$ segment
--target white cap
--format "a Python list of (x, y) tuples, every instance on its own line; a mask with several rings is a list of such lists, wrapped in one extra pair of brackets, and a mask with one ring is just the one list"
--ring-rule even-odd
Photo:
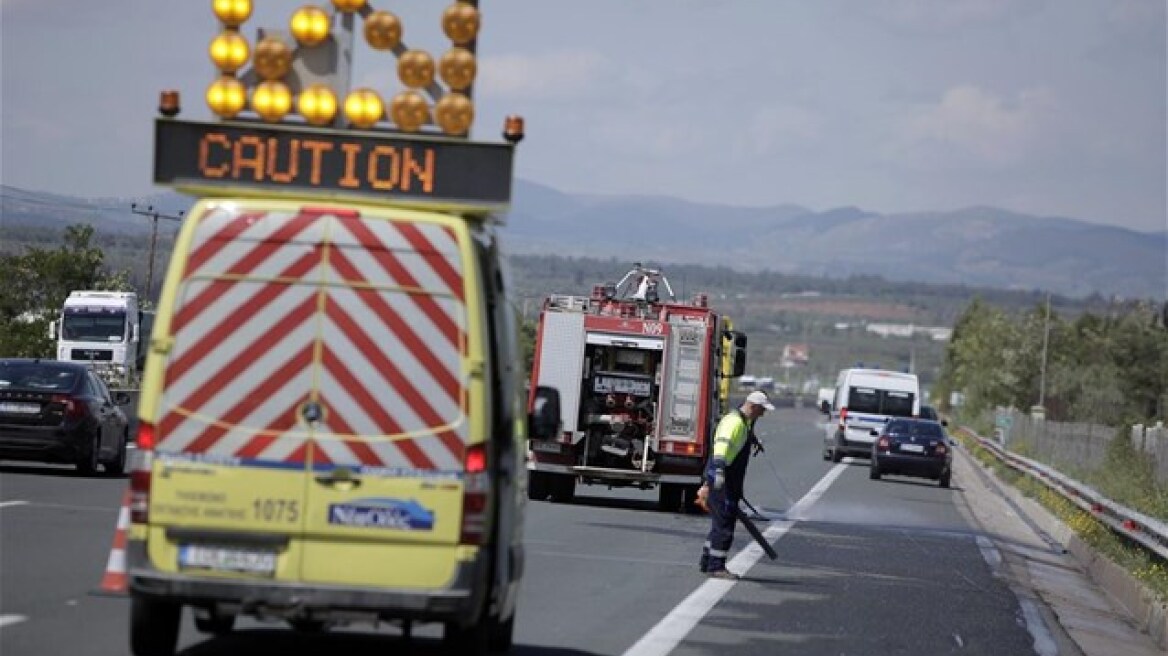
[(771, 411), (775, 410), (775, 406), (770, 402), (766, 394), (761, 391), (753, 391), (745, 399), (747, 403), (764, 407), (766, 410)]

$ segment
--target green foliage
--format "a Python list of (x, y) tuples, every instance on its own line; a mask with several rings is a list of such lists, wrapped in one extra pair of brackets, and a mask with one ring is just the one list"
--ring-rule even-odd
[(27, 245), (23, 254), (0, 254), (0, 280), (5, 280), (5, 293), (0, 296), (0, 355), (23, 357), (52, 357), (54, 346), (48, 335), (48, 325), (57, 315), (71, 290), (82, 289), (130, 290), (126, 272), (110, 272), (104, 265), (104, 252), (92, 244), (94, 229), (86, 224), (67, 227), (59, 246), (52, 250)]
[(1144, 303), (1113, 304), (1105, 315), (1086, 311), (1071, 322), (1054, 313), (1050, 316), (1045, 376), (1042, 357), (1047, 314), (1044, 305), (1020, 314), (1011, 314), (975, 298), (958, 320), (945, 359), (938, 387), (945, 399), (953, 389), (965, 392), (967, 413), (974, 414), (1002, 405), (1026, 409), (1042, 400), (1050, 420), (1091, 422), (1116, 426), (1126, 421), (1145, 421), (1165, 415), (1164, 400), (1168, 394), (1168, 333), (1157, 306)]

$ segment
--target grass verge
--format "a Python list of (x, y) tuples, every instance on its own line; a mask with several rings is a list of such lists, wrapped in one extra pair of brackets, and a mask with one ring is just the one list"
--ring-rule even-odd
[[(1127, 571), (1146, 586), (1164, 602), (1168, 602), (1168, 564), (1163, 559), (1139, 545), (1116, 534), (1091, 514), (1081, 509), (1058, 493), (1038, 481), (1007, 466), (975, 439), (963, 431), (954, 431), (953, 434), (982, 465), (994, 471), (998, 479), (1010, 484), (1027, 496), (1036, 500), (1068, 526), (1087, 544), (1098, 553), (1108, 558)], [(1117, 502), (1129, 507), (1133, 507), (1126, 502), (1106, 491), (1102, 485), (1097, 485), (1098, 490)], [(1122, 487), (1130, 487), (1129, 483), (1123, 483)]]

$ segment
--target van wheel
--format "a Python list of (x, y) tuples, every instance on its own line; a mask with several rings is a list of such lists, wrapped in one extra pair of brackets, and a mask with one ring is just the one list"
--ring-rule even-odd
[(214, 635), (224, 635), (229, 633), (233, 630), (236, 619), (234, 615), (219, 615), (211, 614), (202, 618), (197, 614), (194, 619), (196, 629), (202, 633)]
[(869, 469), (869, 478), (872, 480), (880, 480), (881, 476), (881, 473), (874, 460)]
[(838, 449), (831, 449), (831, 455), (830, 460), (834, 463), (840, 463), (842, 460), (842, 452)]
[(658, 507), (660, 511), (669, 512), (680, 512), (685, 489), (683, 485), (664, 483), (660, 485)]
[(100, 445), (100, 427), (97, 433), (90, 438), (90, 442), (81, 457), (76, 464), (76, 468), (79, 473), (85, 476), (91, 476), (96, 474), (99, 465)]
[(528, 488), (527, 492), (529, 500), (534, 500), (541, 501), (546, 499), (549, 493), (549, 483), (548, 476), (545, 472), (531, 471), (528, 477)]
[(509, 618), (502, 622), (492, 621), (489, 628), (488, 643), (488, 650), (494, 653), (499, 653), (508, 651), (513, 646), (513, 640), (515, 616), (515, 611)]
[(461, 656), (481, 656), (487, 653), (489, 645), (489, 630), (485, 623), (477, 622), (469, 627), (463, 627), (455, 623), (446, 623), (444, 630), (444, 641), (453, 654)]
[(123, 435), (122, 439), (120, 440), (117, 452), (112, 460), (104, 464), (106, 474), (112, 476), (117, 476), (123, 474), (125, 470), (127, 457), (127, 436)]
[(171, 656), (175, 654), (180, 625), (182, 605), (135, 596), (131, 599), (130, 635), (131, 651), (136, 656)]
[(942, 488), (950, 488), (951, 482), (951, 472), (947, 471), (940, 476), (939, 482), (939, 486)]

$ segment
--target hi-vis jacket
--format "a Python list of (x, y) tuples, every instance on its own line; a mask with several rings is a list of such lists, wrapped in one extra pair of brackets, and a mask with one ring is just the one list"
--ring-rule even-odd
[(725, 493), (729, 499), (736, 501), (742, 497), (745, 475), (749, 459), (747, 454), (743, 455), (750, 441), (751, 427), (747, 419), (740, 409), (735, 409), (723, 417), (716, 428), (712, 455), (707, 472), (707, 481), (712, 483), (714, 470), (720, 465), (725, 467)]

